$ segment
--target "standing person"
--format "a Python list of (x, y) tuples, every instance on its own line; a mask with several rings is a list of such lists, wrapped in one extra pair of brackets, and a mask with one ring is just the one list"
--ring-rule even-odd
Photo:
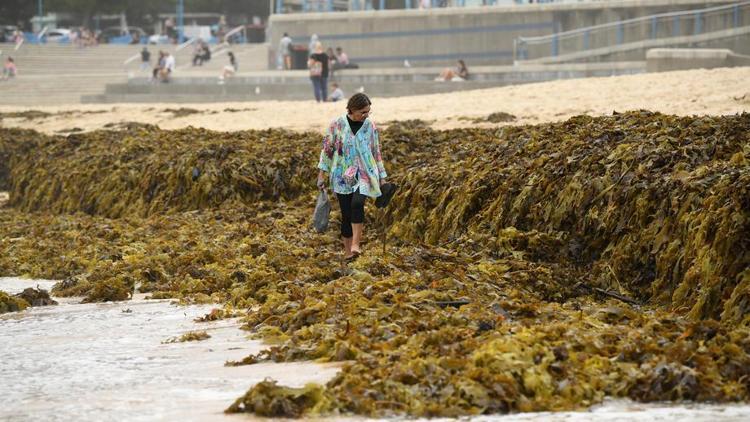
[(282, 56), (284, 69), (289, 71), (292, 67), (291, 56), (291, 48), (292, 40), (286, 32), (285, 32), (282, 37), (279, 44), (279, 54)]
[(312, 82), (315, 97), (317, 102), (327, 101), (327, 83), (329, 70), (328, 69), (328, 57), (324, 51), (321, 43), (317, 42), (314, 47), (314, 52), (310, 56), (308, 62), (308, 66), (310, 73), (310, 78)]
[(332, 81), (335, 80), (335, 70), (338, 69), (337, 64), (336, 57), (334, 53), (332, 47), (331, 49), (330, 47), (326, 49), (326, 53), (328, 60), (329, 77)]
[(167, 17), (164, 22), (164, 26), (166, 34), (170, 40), (170, 42), (175, 43), (177, 40), (177, 32), (175, 29), (175, 25), (174, 21), (171, 17)]
[(164, 51), (159, 50), (158, 55), (158, 59), (152, 73), (152, 82), (155, 82), (160, 75), (161, 71), (163, 68), (165, 64), (165, 56), (166, 58)]
[(175, 69), (175, 59), (173, 55), (169, 52), (165, 52), (163, 65), (160, 70), (159, 74), (161, 82), (166, 83), (170, 81), (171, 76)]
[(174, 72), (175, 68), (176, 65), (174, 56), (169, 52), (166, 52), (165, 56), (165, 60), (164, 67), (168, 74), (170, 74)]
[(341, 221), (341, 234), (344, 250), (344, 255), (347, 260), (357, 259), (361, 252), (360, 246), (363, 230), (365, 201), (367, 197), (376, 198), (382, 195), (381, 188), (387, 176), (383, 163), (380, 147), (378, 130), (369, 118), (372, 103), (365, 93), (357, 93), (350, 98), (347, 105), (347, 113), (332, 121), (324, 138), (318, 166), (319, 172), (316, 185), (322, 190), (326, 188), (326, 173), (328, 173), (329, 186), (337, 196), (342, 216)]
[(315, 48), (315, 45), (319, 42), (319, 38), (317, 34), (312, 34), (310, 38), (310, 41), (308, 45), (308, 50), (309, 52), (313, 52)]
[(141, 64), (140, 69), (141, 71), (145, 71), (151, 68), (150, 59), (151, 54), (147, 47), (145, 45), (140, 53), (141, 57)]
[(238, 69), (237, 61), (234, 54), (230, 50), (227, 54), (230, 64), (223, 67), (222, 73), (219, 78), (220, 84), (227, 78), (235, 75)]

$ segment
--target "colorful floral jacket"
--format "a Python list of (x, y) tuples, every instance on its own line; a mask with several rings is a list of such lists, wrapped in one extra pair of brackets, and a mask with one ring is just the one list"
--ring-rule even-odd
[(361, 194), (375, 198), (381, 196), (380, 179), (388, 177), (383, 164), (380, 148), (378, 130), (370, 119), (366, 119), (356, 135), (353, 134), (345, 114), (331, 122), (324, 138), (318, 166), (319, 169), (329, 173), (330, 184), (333, 191), (340, 194), (349, 194), (354, 192), (358, 189)]

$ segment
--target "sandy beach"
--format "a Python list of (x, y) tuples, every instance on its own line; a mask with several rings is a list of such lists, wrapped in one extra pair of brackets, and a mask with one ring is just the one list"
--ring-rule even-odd
[[(678, 115), (724, 115), (747, 111), (750, 105), (750, 67), (686, 71), (568, 80), (421, 96), (390, 98), (378, 98), (376, 93), (371, 93), (373, 101), (373, 119), (382, 126), (393, 120), (422, 119), (437, 129), (465, 127), (487, 127), (506, 123), (481, 122), (492, 113), (505, 112), (517, 117), (513, 124), (533, 124), (564, 120), (577, 114), (603, 115), (637, 109), (644, 109)], [(3, 106), (0, 110), (5, 115), (0, 122), (3, 126), (34, 129), (50, 134), (62, 134), (106, 128), (116, 128), (124, 122), (137, 122), (157, 125), (166, 130), (192, 126), (221, 131), (274, 128), (280, 127), (301, 131), (322, 131), (328, 121), (344, 111), (345, 103), (318, 104), (312, 101), (278, 101), (196, 104), (149, 104), (85, 105), (77, 104), (31, 108)], [(41, 111), (38, 116), (10, 117), (6, 114), (30, 110)]]

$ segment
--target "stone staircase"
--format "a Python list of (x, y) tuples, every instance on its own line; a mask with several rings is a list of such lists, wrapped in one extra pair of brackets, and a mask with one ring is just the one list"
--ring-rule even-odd
[[(334, 78), (329, 80), (338, 82), (346, 95), (350, 95), (362, 89), (376, 97), (387, 97), (441, 93), (459, 90), (481, 89), (512, 84), (536, 82), (561, 79), (641, 73), (645, 71), (646, 62), (606, 63), (514, 66), (478, 66), (471, 69), (472, 80), (459, 82), (434, 81), (442, 68), (426, 68), (348, 69), (337, 71)], [(86, 103), (116, 103), (181, 102), (187, 103), (266, 100), (313, 100), (312, 88), (307, 71), (288, 71), (263, 71), (240, 73), (221, 84), (216, 75), (195, 75), (175, 77), (170, 83), (152, 83), (145, 77), (133, 78), (124, 83), (108, 84), (103, 94), (83, 96), (82, 101)]]
[[(70, 45), (55, 44), (33, 45), (24, 45), (16, 52), (11, 44), (0, 44), (1, 60), (12, 55), (18, 67), (19, 75), (14, 79), (0, 83), (0, 105), (50, 105), (80, 103), (82, 95), (92, 95), (104, 92), (107, 84), (126, 83), (129, 78), (148, 76), (148, 71), (140, 72), (140, 56), (128, 64), (123, 64), (127, 59), (139, 54), (142, 45), (101, 45), (96, 47), (80, 48)], [(212, 75), (217, 77), (228, 61), (226, 54), (214, 55), (211, 61), (199, 67), (191, 67), (192, 55), (192, 48), (188, 47), (174, 54), (174, 45), (150, 45), (152, 63), (154, 63), (160, 49), (172, 52), (175, 56), (177, 67), (175, 75), (187, 76), (194, 75)], [(249, 71), (266, 69), (268, 61), (268, 46), (264, 44), (242, 44), (230, 46), (230, 50), (234, 52), (241, 70)]]

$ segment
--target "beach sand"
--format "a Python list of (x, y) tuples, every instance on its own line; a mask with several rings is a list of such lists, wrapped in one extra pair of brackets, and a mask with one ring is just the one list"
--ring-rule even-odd
[[(517, 118), (512, 124), (532, 124), (564, 120), (578, 114), (603, 115), (637, 109), (644, 109), (678, 115), (724, 115), (750, 110), (750, 67), (684, 71), (566, 80), (440, 94), (392, 98), (379, 98), (372, 92), (372, 118), (382, 127), (395, 120), (422, 119), (436, 129), (467, 127), (489, 127), (507, 123), (476, 122), (495, 112), (509, 113)], [(34, 129), (50, 134), (62, 134), (106, 128), (116, 128), (125, 121), (154, 124), (164, 129), (175, 129), (191, 126), (220, 131), (233, 131), (250, 129), (283, 128), (300, 131), (323, 131), (329, 121), (345, 111), (345, 103), (318, 104), (311, 101), (276, 101), (193, 104), (126, 104), (86, 105), (78, 104), (44, 107), (1, 106), (0, 113), (34, 110), (50, 113), (47, 117), (27, 118), (12, 118), (5, 115), (1, 122), (2, 126)], [(186, 115), (177, 117), (174, 113)]]

